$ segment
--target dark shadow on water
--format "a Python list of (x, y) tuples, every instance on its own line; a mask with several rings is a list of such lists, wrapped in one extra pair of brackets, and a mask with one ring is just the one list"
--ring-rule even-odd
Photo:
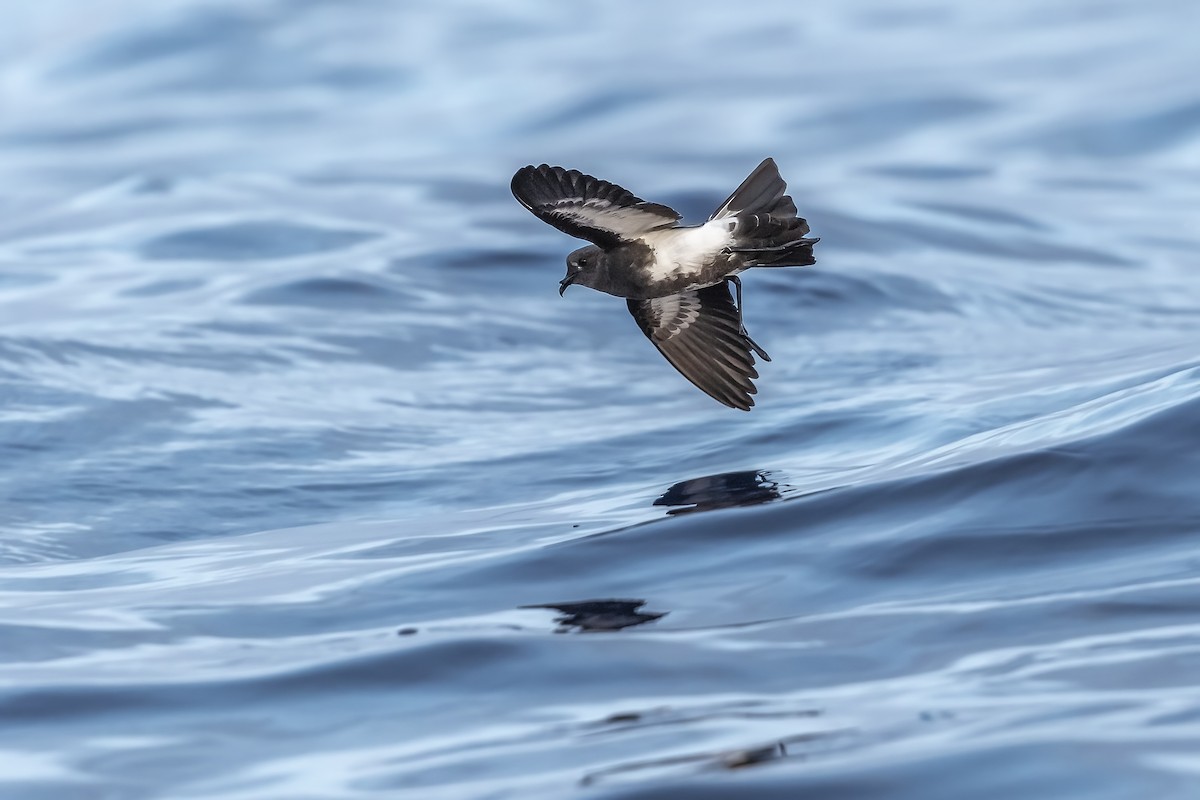
[(686, 480), (675, 484), (654, 501), (654, 505), (672, 507), (665, 513), (673, 515), (727, 508), (754, 506), (781, 498), (781, 484), (771, 478), (769, 472), (760, 470), (723, 473)]
[(555, 621), (560, 627), (558, 632), (565, 632), (574, 628), (582, 632), (597, 632), (614, 631), (654, 621), (663, 617), (669, 612), (646, 612), (638, 610), (645, 604), (646, 600), (630, 599), (612, 599), (575, 602), (520, 606), (524, 609), (551, 609), (561, 612)]

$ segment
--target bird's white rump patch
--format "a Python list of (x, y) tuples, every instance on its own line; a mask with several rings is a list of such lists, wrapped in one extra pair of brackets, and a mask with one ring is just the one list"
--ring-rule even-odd
[(725, 218), (711, 221), (701, 226), (681, 228), (670, 228), (647, 232), (641, 237), (655, 252), (654, 262), (649, 269), (652, 280), (661, 280), (682, 275), (699, 274), (712, 263), (722, 249), (732, 244), (732, 229), (736, 224), (735, 218)]

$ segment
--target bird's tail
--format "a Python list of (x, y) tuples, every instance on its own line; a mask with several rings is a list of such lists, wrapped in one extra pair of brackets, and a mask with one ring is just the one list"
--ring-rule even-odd
[(795, 204), (786, 193), (786, 186), (773, 159), (767, 157), (711, 215), (710, 220), (729, 219), (734, 244), (728, 248), (730, 252), (742, 254), (746, 267), (803, 266), (815, 263), (812, 249), (818, 238), (804, 238), (810, 229), (805, 219), (798, 217)]

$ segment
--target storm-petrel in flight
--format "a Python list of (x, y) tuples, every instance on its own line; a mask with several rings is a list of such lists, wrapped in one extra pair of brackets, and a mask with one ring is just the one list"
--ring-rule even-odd
[[(812, 250), (817, 238), (804, 238), (810, 227), (798, 212), (774, 161), (767, 157), (701, 226), (679, 227), (680, 214), (664, 205), (644, 201), (618, 185), (576, 171), (548, 165), (526, 166), (515, 173), (510, 188), (518, 201), (542, 220), (564, 232), (593, 244), (570, 253), (559, 293), (575, 282), (626, 299), (628, 308), (645, 335), (683, 376), (716, 400), (734, 409), (749, 410), (754, 404), (754, 352), (767, 362), (769, 355), (749, 337), (742, 323), (741, 283), (738, 274), (752, 267), (806, 266), (815, 263)], [(736, 305), (728, 287), (731, 282), (738, 292)]]

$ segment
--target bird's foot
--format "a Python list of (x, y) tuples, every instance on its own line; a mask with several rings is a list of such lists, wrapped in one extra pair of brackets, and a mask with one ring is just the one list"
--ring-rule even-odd
[(756, 354), (762, 358), (764, 362), (770, 362), (772, 359), (761, 346), (756, 343), (753, 339), (748, 336), (743, 328), (741, 332), (747, 343)]

